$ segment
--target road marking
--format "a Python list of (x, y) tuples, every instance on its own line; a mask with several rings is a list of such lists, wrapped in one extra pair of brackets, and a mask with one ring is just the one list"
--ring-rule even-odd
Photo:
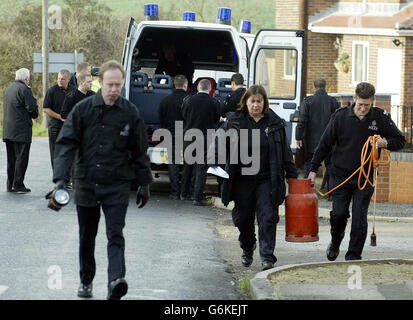
[(7, 292), (8, 287), (6, 286), (4, 286), (0, 285), (0, 295), (2, 295), (6, 290)]

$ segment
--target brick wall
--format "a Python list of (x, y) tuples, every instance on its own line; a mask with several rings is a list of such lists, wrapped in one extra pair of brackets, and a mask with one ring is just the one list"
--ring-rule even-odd
[(390, 186), (389, 195), (389, 201), (394, 202), (413, 203), (413, 154), (404, 153), (392, 153), (392, 160), (390, 168), (390, 173), (389, 182)]

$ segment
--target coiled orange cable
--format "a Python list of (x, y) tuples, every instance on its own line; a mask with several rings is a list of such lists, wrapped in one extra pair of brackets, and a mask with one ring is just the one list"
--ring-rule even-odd
[[(383, 151), (387, 158), (385, 161), (379, 161), (378, 157), (379, 149), (377, 146), (377, 141), (381, 138), (379, 135), (375, 135), (369, 137), (366, 141), (362, 149), (361, 154), (361, 166), (355, 171), (344, 181), (335, 187), (324, 194), (316, 189), (316, 190), (320, 195), (325, 197), (348, 182), (353, 176), (359, 172), (358, 181), (358, 188), (362, 191), (366, 186), (368, 182), (374, 188), (376, 184), (375, 176), (376, 177), (375, 171), (377, 170), (377, 165), (389, 165), (391, 160), (390, 152), (384, 148)], [(369, 175), (373, 167), (373, 181), (370, 181)], [(361, 179), (364, 175), (365, 181), (362, 187), (361, 185)], [(367, 174), (364, 167), (368, 162)], [(368, 153), (369, 145), (371, 145), (371, 149), (369, 155)]]

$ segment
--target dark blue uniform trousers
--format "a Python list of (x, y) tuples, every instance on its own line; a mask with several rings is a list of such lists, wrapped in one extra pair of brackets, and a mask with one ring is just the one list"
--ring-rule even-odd
[[(367, 217), (368, 209), (371, 198), (374, 192), (374, 188), (368, 184), (363, 190), (358, 190), (357, 178), (352, 178), (350, 181), (332, 193), (333, 209), (330, 213), (330, 220), (332, 241), (334, 245), (339, 245), (344, 237), (347, 220), (350, 218), (349, 211), (350, 202), (352, 201), (352, 219), (350, 236), (350, 240), (347, 252), (345, 256), (345, 260), (360, 260), (367, 235), (368, 228)], [(330, 174), (330, 188), (333, 188), (339, 184), (344, 180)]]
[(277, 260), (274, 253), (276, 238), (276, 227), (279, 220), (278, 206), (274, 208), (271, 199), (271, 182), (268, 180), (261, 182), (251, 179), (235, 179), (233, 194), (235, 206), (232, 212), (232, 216), (234, 224), (240, 231), (239, 239), (240, 243), (240, 247), (244, 250), (251, 250), (256, 242), (255, 227), (255, 215), (256, 215), (258, 226), (259, 249), (261, 260), (275, 263)]
[(79, 247), (80, 277), (82, 283), (86, 285), (91, 283), (95, 275), (96, 265), (94, 256), (95, 240), (98, 230), (98, 226), (100, 218), (100, 210), (101, 206), (105, 217), (107, 242), (108, 270), (108, 283), (116, 279), (125, 277), (126, 270), (124, 253), (125, 249), (125, 240), (123, 235), (123, 231), (128, 204), (125, 200), (129, 197), (130, 183), (123, 184), (105, 185), (100, 185), (95, 187), (95, 197), (99, 201), (99, 205), (90, 207), (77, 205), (77, 209), (79, 226), (79, 234), (80, 238)]

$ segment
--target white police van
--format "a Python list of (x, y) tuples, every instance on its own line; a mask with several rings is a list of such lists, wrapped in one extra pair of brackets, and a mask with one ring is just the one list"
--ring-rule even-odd
[(122, 63), (126, 71), (126, 78), (123, 95), (138, 106), (147, 126), (149, 141), (149, 154), (154, 170), (158, 165), (167, 163), (166, 149), (157, 147), (158, 142), (151, 140), (152, 132), (159, 128), (158, 107), (161, 100), (173, 91), (173, 79), (168, 75), (154, 74), (158, 63), (163, 44), (173, 42), (177, 51), (185, 53), (192, 61), (195, 70), (193, 80), (195, 88), (198, 78), (209, 77), (215, 87), (211, 95), (222, 101), (231, 90), (230, 81), (231, 75), (238, 72), (244, 75), (246, 87), (256, 83), (264, 86), (268, 94), (271, 108), (287, 122), (287, 134), (293, 151), (296, 151), (295, 129), (298, 118), (298, 108), (302, 93), (302, 56), (304, 32), (300, 30), (261, 30), (255, 35), (250, 33), (250, 23), (242, 20), (239, 32), (230, 25), (231, 9), (221, 7), (218, 11), (217, 23), (196, 22), (193, 13), (184, 12), (182, 21), (158, 21), (158, 5), (145, 5), (145, 20), (138, 23), (131, 17), (126, 36)]

